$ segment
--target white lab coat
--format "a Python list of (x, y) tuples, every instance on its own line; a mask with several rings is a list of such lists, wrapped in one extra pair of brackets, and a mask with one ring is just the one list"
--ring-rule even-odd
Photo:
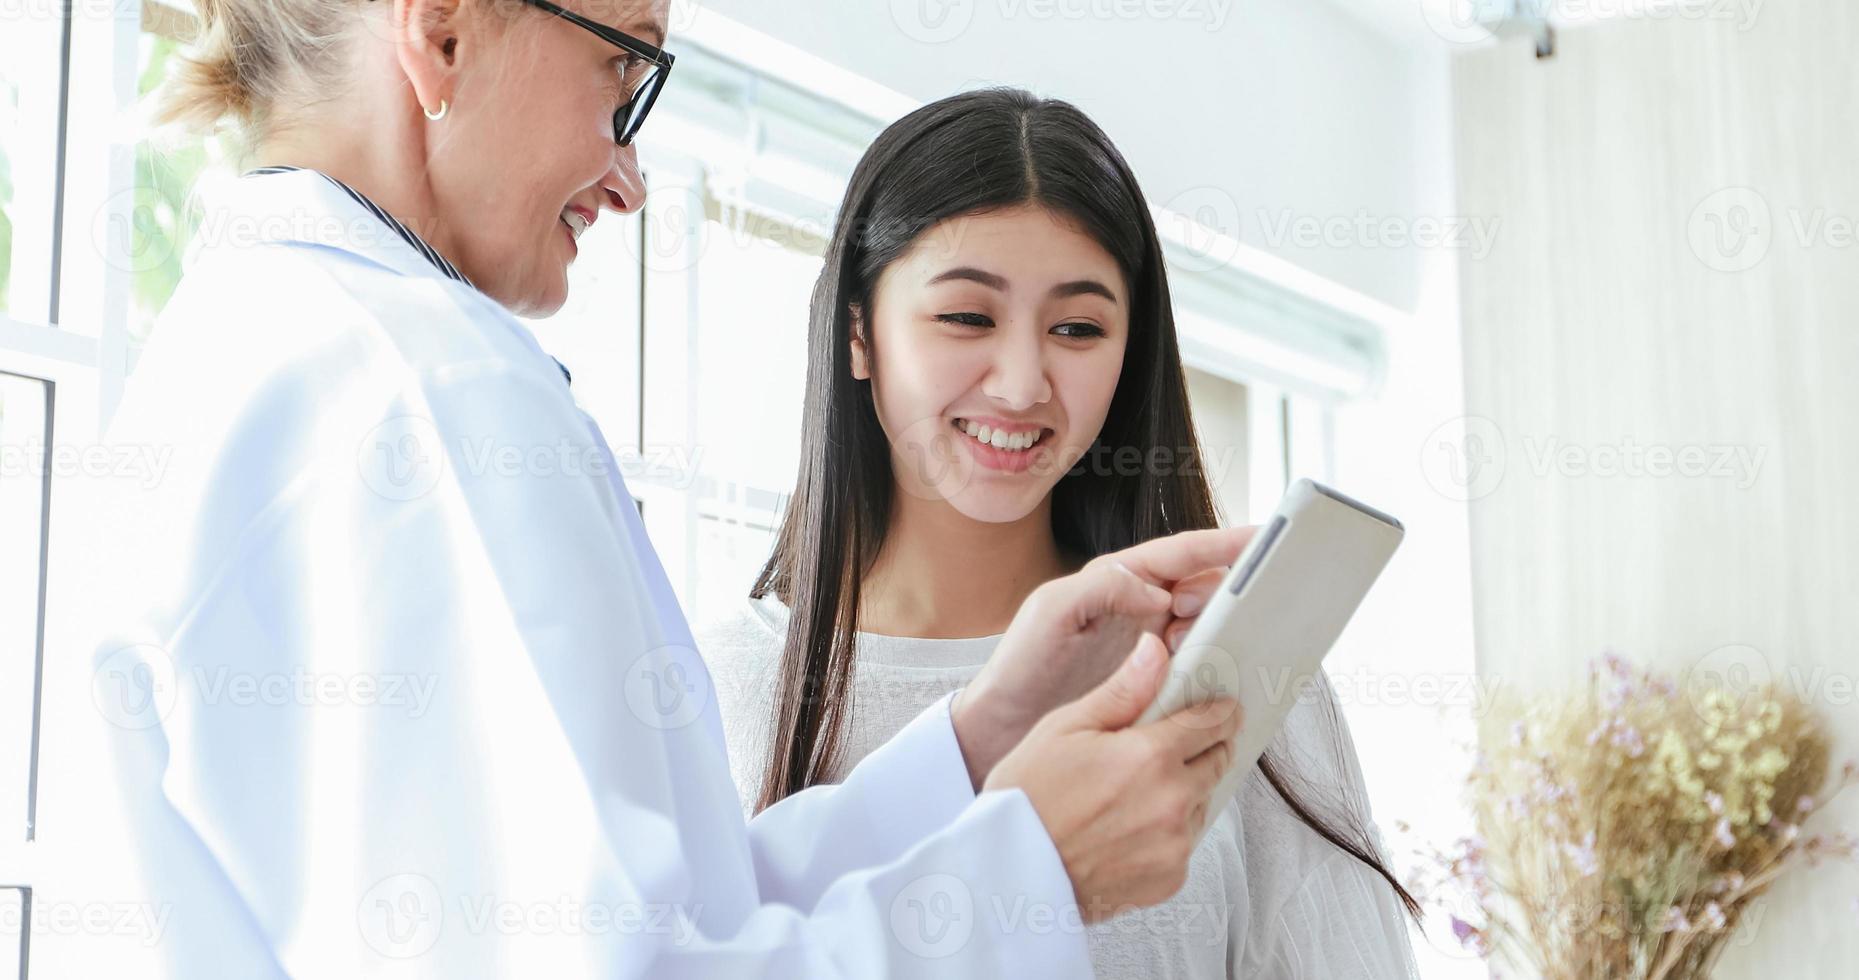
[(318, 174), (302, 172), (236, 179), (208, 201), (200, 249), (139, 362), (108, 439), (167, 460), (157, 479), (109, 479), (88, 519), (109, 527), (108, 582), (97, 589), (96, 704), (108, 723), (138, 857), (137, 886), (169, 913), (153, 952), (163, 973), (184, 977), (1088, 977), (1091, 969), (1071, 887), (1053, 844), (1023, 792), (973, 793), (942, 701), (835, 787), (810, 789), (745, 824), (732, 786), (710, 679), (605, 443), (530, 332), (489, 298), (446, 277)]

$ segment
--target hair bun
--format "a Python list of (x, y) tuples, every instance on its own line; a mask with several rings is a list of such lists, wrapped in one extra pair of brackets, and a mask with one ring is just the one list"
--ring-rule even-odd
[(155, 115), (157, 123), (208, 133), (225, 123), (249, 132), (256, 129), (281, 95), (303, 84), (316, 85), (319, 71), (327, 71), (329, 48), (346, 36), (345, 22), (357, 16), (356, 0), (195, 0), (198, 30), (174, 73), (163, 83)]

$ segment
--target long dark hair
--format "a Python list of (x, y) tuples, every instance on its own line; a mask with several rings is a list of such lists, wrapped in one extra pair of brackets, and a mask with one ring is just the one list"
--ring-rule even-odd
[[(1074, 106), (1012, 89), (990, 89), (957, 95), (917, 109), (883, 131), (853, 171), (811, 302), (808, 378), (799, 476), (772, 554), (750, 592), (757, 599), (772, 593), (791, 609), (773, 708), (773, 734), (757, 810), (825, 779), (839, 761), (848, 716), (862, 578), (875, 562), (888, 525), (894, 489), (890, 445), (878, 422), (870, 382), (853, 379), (850, 350), (854, 307), (868, 310), (879, 274), (930, 227), (950, 218), (1034, 203), (1073, 220), (1117, 260), (1131, 295), (1130, 329), (1121, 374), (1097, 447), (1169, 447), (1177, 466), (1142, 466), (1134, 476), (1094, 466), (1072, 467), (1052, 491), (1052, 526), (1061, 553), (1088, 558), (1176, 532), (1219, 526), (1214, 499), (1199, 462), (1161, 248), (1150, 213), (1132, 171), (1105, 134)], [(1340, 824), (1318, 815), (1270, 752), (1258, 761), (1260, 771), (1302, 822), (1388, 880), (1412, 916), (1420, 914), (1416, 901), (1381, 862), (1356, 806), (1344, 806)]]

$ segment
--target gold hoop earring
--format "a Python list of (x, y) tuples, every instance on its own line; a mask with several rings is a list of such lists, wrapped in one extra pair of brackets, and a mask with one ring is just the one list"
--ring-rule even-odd
[(449, 110), (449, 101), (442, 99), (441, 105), (437, 113), (423, 107), (424, 113), (427, 119), (434, 121), (442, 120), (447, 114)]

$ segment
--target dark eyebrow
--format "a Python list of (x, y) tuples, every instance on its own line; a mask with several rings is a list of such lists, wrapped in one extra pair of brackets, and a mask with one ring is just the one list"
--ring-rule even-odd
[(1050, 292), (1054, 298), (1066, 298), (1082, 295), (1097, 295), (1114, 303), (1118, 302), (1117, 296), (1105, 285), (1095, 280), (1077, 280), (1058, 285)]
[[(944, 272), (931, 279), (929, 284), (934, 285), (949, 281), (972, 281), (999, 291), (1006, 291), (1008, 283), (1004, 277), (973, 267), (958, 267)], [(1061, 299), (1084, 295), (1097, 295), (1113, 303), (1119, 302), (1117, 297), (1108, 286), (1096, 280), (1082, 279), (1059, 284), (1048, 293), (1052, 298)]]
[(1004, 277), (972, 267), (958, 267), (941, 273), (929, 281), (930, 285), (951, 281), (972, 281), (999, 291), (1006, 291), (1008, 283)]

